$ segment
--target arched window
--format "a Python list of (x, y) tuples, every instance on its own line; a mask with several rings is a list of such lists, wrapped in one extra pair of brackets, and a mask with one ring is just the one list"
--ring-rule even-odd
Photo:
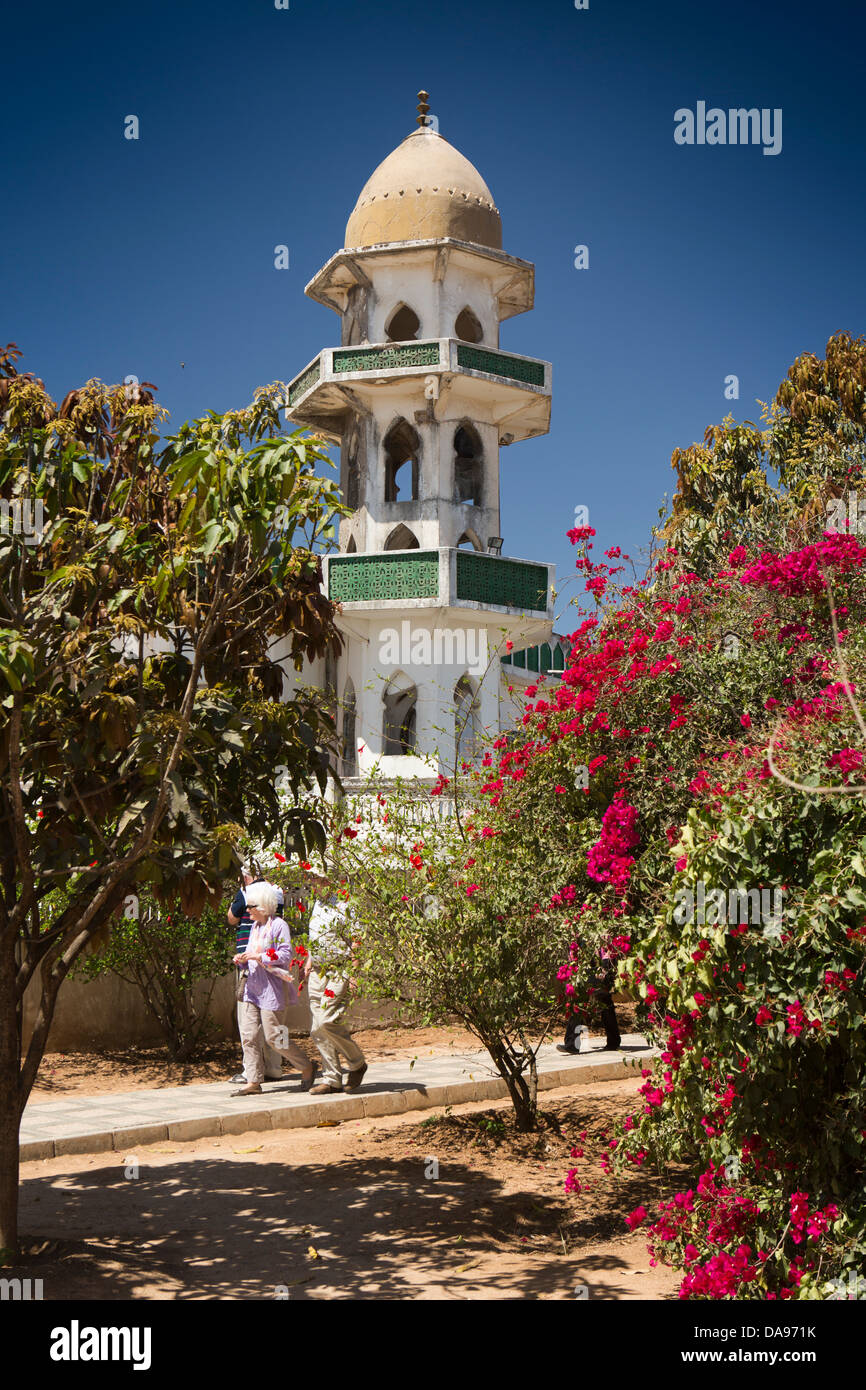
[(402, 303), (395, 308), (386, 324), (387, 342), (401, 342), (415, 340), (420, 328), (420, 321), (416, 313), (408, 306)]
[(455, 459), (454, 470), (455, 477), (454, 490), (454, 500), (458, 503), (480, 506), (482, 502), (482, 478), (483, 472), (482, 447), (479, 435), (471, 425), (465, 423), (456, 430), (454, 438)]
[(557, 671), (564, 671), (565, 663), (565, 654), (561, 643), (557, 643), (554, 649), (553, 656), (553, 669)]
[(454, 692), (455, 741), (458, 764), (461, 760), (472, 761), (479, 751), (481, 734), (480, 715), (476, 692), (469, 678), (464, 674), (456, 684)]
[(417, 691), (413, 682), (402, 673), (398, 673), (388, 683), (383, 694), (383, 754), (388, 755), (412, 755), (416, 746), (416, 713)]
[(419, 548), (419, 543), (417, 538), (409, 528), (401, 524), (391, 532), (386, 541), (384, 549), (388, 551), (414, 549)]
[(343, 704), (343, 720), (341, 746), (341, 775), (348, 777), (358, 776), (357, 740), (356, 735), (356, 698), (352, 681), (348, 680), (344, 691)]
[(477, 535), (470, 528), (460, 536), (457, 542), (457, 548), (466, 547), (470, 547), (476, 551), (482, 551), (483, 547)]
[[(385, 465), (385, 502), (418, 500), (420, 440), (416, 431), (404, 420), (398, 420), (389, 430), (384, 439)], [(411, 491), (400, 499), (400, 482), (410, 481)]]
[(541, 645), (541, 653), (540, 670), (542, 674), (546, 674), (552, 669), (552, 652), (549, 644), (545, 643)]
[(464, 341), (475, 343), (481, 342), (483, 337), (483, 330), (479, 320), (471, 308), (466, 305), (459, 315), (455, 323), (455, 336)]
[(347, 545), (346, 549), (346, 553), (356, 553), (357, 551), (356, 541), (354, 536), (351, 536)]

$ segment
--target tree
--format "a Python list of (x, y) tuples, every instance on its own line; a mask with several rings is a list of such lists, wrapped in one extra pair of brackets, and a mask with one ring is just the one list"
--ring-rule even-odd
[(398, 1001), (407, 1014), (426, 1026), (458, 1020), (480, 1040), (507, 1086), (518, 1130), (533, 1130), (537, 1120), (537, 1050), (560, 1008), (555, 985), (556, 973), (571, 935), (566, 927), (541, 933), (525, 887), (528, 878), (540, 894), (556, 868), (539, 865), (532, 840), (495, 820), (479, 794), (480, 779), (470, 777), (456, 792), (442, 778), (433, 792), (462, 813), (439, 816), (427, 790), (398, 782), (388, 793), (341, 804), (335, 813), (336, 861), (346, 904), (346, 926), (336, 933), (335, 969), (345, 974), (347, 956), (359, 990), (366, 997)]
[[(718, 568), (721, 557), (736, 544), (747, 544), (757, 551), (765, 544), (803, 545), (826, 523), (829, 502), (858, 487), (866, 474), (866, 340), (841, 331), (828, 340), (825, 360), (804, 352), (795, 359), (771, 404), (763, 410), (764, 430), (748, 422), (736, 423), (731, 416), (706, 430), (703, 443), (673, 450), (672, 465), (678, 479), (670, 511), (658, 533), (662, 540), (677, 551), (679, 567), (708, 575)], [(771, 477), (778, 474), (778, 487)]]
[[(654, 1158), (688, 1164), (689, 1180), (649, 1225), (652, 1252), (681, 1269), (686, 1297), (820, 1297), (848, 1272), (862, 1269), (866, 1243), (863, 1179), (866, 1157), (863, 1022), (866, 1011), (864, 817), (866, 724), (856, 696), (866, 675), (866, 547), (857, 536), (826, 527), (826, 500), (860, 479), (866, 358), (861, 344), (837, 336), (828, 347), (828, 363), (799, 360), (779, 394), (761, 448), (785, 480), (764, 508), (725, 511), (725, 494), (703, 459), (699, 478), (715, 496), (716, 521), (694, 506), (675, 518), (685, 523), (644, 581), (622, 587), (615, 579), (621, 567), (591, 562), (590, 527), (571, 532), (596, 610), (575, 631), (570, 662), (557, 688), (539, 681), (518, 740), (501, 755), (487, 787), (500, 815), (530, 822), (540, 861), (559, 865), (560, 887), (548, 898), (538, 895), (538, 931), (553, 930), (564, 916), (574, 930), (564, 970), (579, 1005), (588, 1002), (602, 949), (620, 958), (620, 980), (639, 999), (644, 1026), (662, 1052), (646, 1073), (640, 1104), (610, 1143), (603, 1164), (628, 1169)], [(642, 1207), (629, 1220), (633, 1228), (647, 1219)]]
[[(320, 592), (320, 563), (313, 548), (329, 535), (339, 491), (315, 471), (328, 461), (318, 440), (280, 433), (281, 384), (261, 389), (249, 408), (194, 420), (161, 444), (156, 431), (166, 413), (155, 405), (150, 384), (108, 387), (93, 379), (56, 406), (37, 377), (18, 372), (12, 344), (0, 362), (0, 494), (13, 518), (25, 503), (42, 523), (25, 535), (6, 524), (0, 537), (0, 1233), (0, 1248), (16, 1249), (18, 1124), (42, 1059), (59, 989), (76, 957), (109, 929), (127, 895), (145, 885), (163, 903), (176, 898), (192, 917), (219, 895), (223, 877), (238, 865), (233, 846), (244, 832), (300, 850), (324, 843), (321, 823), (302, 795), (314, 785), (325, 788), (334, 724), (311, 693), (299, 689), (285, 700), (279, 645), (297, 666), (340, 646), (331, 605)], [(22, 1050), (22, 998), (35, 978), (41, 998), (26, 1054)], [(68, 897), (59, 916), (43, 915), (42, 905), (61, 883)], [(279, 764), (294, 805), (282, 812), (273, 780)]]
[[(226, 913), (230, 899), (212, 907), (205, 907), (198, 918), (187, 915), (178, 900), (163, 904), (143, 893), (130, 912), (113, 925), (109, 938), (99, 950), (80, 956), (72, 972), (90, 981), (110, 972), (136, 989), (161, 1032), (173, 1061), (190, 1061), (212, 1023), (209, 1011), (216, 981), (227, 974), (231, 957), (230, 940), (226, 925)], [(204, 997), (199, 999), (199, 986), (206, 986)]]

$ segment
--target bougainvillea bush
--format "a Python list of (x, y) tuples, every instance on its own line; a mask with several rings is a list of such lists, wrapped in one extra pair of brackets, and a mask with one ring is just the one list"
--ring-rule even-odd
[[(541, 934), (563, 918), (574, 929), (569, 957), (559, 969), (570, 1007), (590, 1016), (604, 959), (618, 961), (619, 982), (639, 1000), (642, 1023), (661, 1055), (645, 1072), (637, 1111), (606, 1144), (602, 1168), (677, 1164), (689, 1177), (652, 1212), (637, 1208), (628, 1225), (648, 1231), (651, 1254), (682, 1270), (681, 1297), (770, 1298), (848, 1296), (866, 1293), (866, 1208), (863, 1200), (866, 1111), (864, 1052), (866, 910), (866, 725), (860, 712), (866, 673), (866, 552), (854, 527), (825, 529), (825, 519), (863, 480), (866, 380), (865, 346), (842, 335), (828, 345), (827, 361), (797, 359), (763, 433), (729, 424), (708, 432), (708, 445), (675, 454), (681, 492), (663, 536), (670, 542), (645, 579), (626, 585), (618, 548), (594, 564), (589, 526), (571, 531), (586, 591), (597, 607), (574, 632), (571, 661), (561, 680), (532, 687), (521, 737), (494, 750), (483, 789), (502, 838), (536, 836), (538, 862), (560, 866), (559, 883), (548, 897), (545, 879), (525, 885)], [(756, 476), (760, 452), (778, 468), (783, 488), (768, 488)], [(585, 1187), (573, 1169), (565, 1185), (579, 1202)]]

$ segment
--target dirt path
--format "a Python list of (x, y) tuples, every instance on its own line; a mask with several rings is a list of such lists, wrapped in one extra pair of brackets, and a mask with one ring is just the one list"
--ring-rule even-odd
[(596, 1300), (675, 1297), (677, 1278), (664, 1268), (651, 1269), (643, 1236), (628, 1233), (622, 1218), (637, 1205), (657, 1199), (655, 1182), (639, 1173), (608, 1181), (588, 1156), (575, 1165), (594, 1182), (591, 1193), (566, 1197), (562, 1188), (571, 1146), (584, 1129), (591, 1140), (633, 1106), (638, 1079), (546, 1092), (542, 1106), (554, 1123), (537, 1136), (517, 1136), (510, 1129), (506, 1103), (457, 1105), (443, 1116), (418, 1113), (307, 1130), (261, 1133), (139, 1148), (134, 1154), (42, 1160), (23, 1167), (21, 1223), (34, 1253), (13, 1272), (43, 1280), (45, 1299), (433, 1299), (572, 1299), (579, 1284)]

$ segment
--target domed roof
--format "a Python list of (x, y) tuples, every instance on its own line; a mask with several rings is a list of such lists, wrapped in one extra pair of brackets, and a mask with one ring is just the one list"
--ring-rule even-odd
[(501, 219), (488, 187), (474, 166), (452, 145), (427, 125), (412, 132), (376, 169), (364, 187), (346, 227), (345, 248), (364, 248), (379, 244), (449, 237), (498, 249), (502, 247)]

